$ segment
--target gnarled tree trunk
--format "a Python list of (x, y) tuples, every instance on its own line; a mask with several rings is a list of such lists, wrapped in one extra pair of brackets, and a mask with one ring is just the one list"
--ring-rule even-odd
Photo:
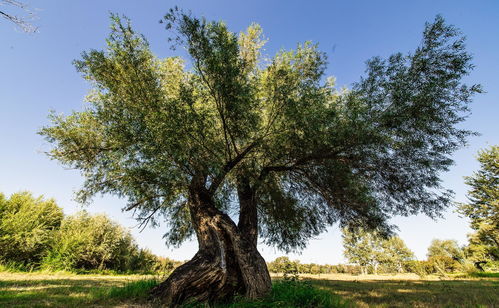
[(190, 188), (189, 209), (198, 240), (199, 250), (191, 260), (179, 267), (163, 282), (151, 291), (153, 296), (168, 307), (177, 307), (183, 303), (191, 301), (211, 302), (228, 300), (238, 293), (249, 298), (258, 298), (266, 295), (270, 291), (271, 281), (265, 261), (258, 251), (256, 245), (256, 240), (252, 234), (246, 234), (234, 223), (230, 217), (216, 208), (212, 197), (206, 189), (203, 183), (193, 183)]

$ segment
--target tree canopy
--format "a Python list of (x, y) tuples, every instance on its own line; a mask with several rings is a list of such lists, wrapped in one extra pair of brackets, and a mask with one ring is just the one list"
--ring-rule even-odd
[(176, 57), (160, 59), (153, 55), (145, 38), (134, 31), (129, 22), (113, 14), (111, 31), (105, 50), (84, 52), (75, 63), (78, 70), (93, 86), (86, 108), (66, 116), (53, 114), (51, 124), (40, 131), (54, 146), (49, 156), (82, 172), (85, 182), (77, 197), (84, 203), (97, 193), (110, 193), (128, 199), (127, 210), (135, 210), (139, 219), (146, 222), (162, 214), (171, 227), (165, 236), (167, 243), (177, 245), (194, 234), (187, 204), (189, 183), (198, 178), (214, 197), (218, 208), (227, 213), (238, 214), (237, 191), (245, 184), (252, 188), (257, 206), (260, 235), (266, 243), (287, 250), (303, 248), (308, 239), (318, 234), (335, 222), (390, 231), (387, 219), (394, 215), (426, 214), (434, 218), (450, 203), (451, 193), (441, 187), (439, 174), (452, 164), (451, 154), (464, 143), (471, 132), (456, 127), (465, 117), (473, 94), (481, 91), (478, 85), (466, 86), (461, 79), (472, 70), (471, 57), (465, 50), (464, 38), (440, 16), (425, 26), (421, 43), (414, 52), (407, 54), (397, 53), (385, 59), (375, 57), (368, 61), (365, 76), (349, 90), (336, 90), (333, 79), (326, 76), (327, 56), (312, 42), (299, 43), (294, 50), (280, 50), (271, 60), (260, 52), (266, 40), (260, 27), (254, 24), (241, 34), (231, 32), (223, 22), (210, 22), (173, 10), (163, 19), (173, 36), (172, 43), (186, 48), (190, 57), (186, 60)]
[(459, 207), (459, 212), (468, 217), (471, 221), (471, 226), (476, 232), (469, 235), (470, 244), (468, 248), (471, 257), (476, 261), (495, 260), (499, 260), (499, 146), (491, 146), (490, 148), (480, 151), (478, 156), (478, 160), (480, 164), (480, 169), (471, 176), (465, 177), (465, 183), (471, 187), (468, 193), (469, 202), (460, 204)]
[(437, 257), (446, 257), (455, 260), (462, 260), (464, 257), (462, 248), (458, 244), (456, 240), (445, 240), (433, 239), (428, 249), (427, 256), (428, 258)]

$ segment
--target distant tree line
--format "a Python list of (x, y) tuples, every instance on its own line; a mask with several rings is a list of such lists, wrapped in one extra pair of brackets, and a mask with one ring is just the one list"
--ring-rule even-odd
[(170, 272), (181, 263), (180, 262), (156, 256), (148, 250), (139, 247), (128, 230), (102, 214), (92, 215), (84, 210), (73, 215), (65, 216), (62, 210), (53, 199), (45, 199), (41, 197), (34, 197), (29, 191), (12, 194), (9, 199), (0, 193), (0, 262), (4, 267), (22, 270), (33, 270), (40, 269), (47, 270), (86, 271), (143, 272)]
[(273, 261), (268, 263), (268, 268), (270, 272), (290, 275), (301, 274), (332, 274), (336, 273), (357, 274), (361, 274), (361, 267), (357, 265), (347, 265), (341, 264), (335, 265), (325, 264), (307, 263), (302, 263), (298, 260), (290, 260), (289, 257), (283, 256), (277, 258)]
[[(351, 232), (345, 232), (348, 243), (345, 243), (345, 249), (344, 254), (349, 263), (333, 265), (329, 264), (302, 263), (298, 260), (291, 260), (284, 255), (268, 263), (269, 272), (288, 275), (311, 274), (319, 275), (324, 274), (348, 274), (352, 275), (369, 274), (380, 274), (413, 273), (423, 277), (430, 274), (445, 275), (452, 273), (472, 272), (476, 271), (469, 246), (459, 246), (456, 240), (444, 240), (434, 239), (428, 248), (427, 260), (416, 260), (413, 252), (408, 249), (399, 237), (384, 239), (375, 233), (363, 232), (354, 237)], [(487, 271), (499, 271), (499, 265), (497, 261), (490, 260), (482, 264)], [(354, 242), (353, 238), (357, 238)]]

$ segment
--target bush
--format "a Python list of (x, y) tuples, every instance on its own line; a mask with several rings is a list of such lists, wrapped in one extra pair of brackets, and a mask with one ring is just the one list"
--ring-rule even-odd
[(154, 272), (162, 274), (168, 274), (170, 273), (179, 266), (183, 264), (183, 262), (170, 259), (166, 257), (157, 257), (156, 260), (153, 271)]
[(94, 272), (112, 272), (169, 273), (182, 263), (165, 258), (159, 258), (147, 249), (139, 249), (130, 232), (104, 215), (91, 215), (84, 211), (71, 216), (64, 217), (62, 209), (51, 199), (45, 200), (42, 196), (35, 198), (30, 192), (18, 192), (7, 198), (0, 192), (0, 271), (30, 271), (39, 269), (53, 271)]
[(57, 206), (53, 199), (46, 200), (41, 196), (36, 198), (29, 192), (14, 193), (9, 199), (5, 198), (3, 194), (0, 194), (0, 260), (2, 263), (17, 264), (16, 267), (36, 267), (46, 254), (51, 245), (54, 234), (59, 227), (63, 218), (63, 213), (61, 208)]
[(412, 261), (407, 261), (404, 263), (404, 267), (407, 272), (409, 272), (417, 274), (420, 278), (424, 278), (433, 271), (433, 267), (426, 261), (410, 260)]
[(73, 270), (77, 269), (90, 270), (111, 270), (119, 272), (134, 271), (152, 271), (156, 262), (156, 256), (146, 250), (140, 250), (132, 237), (130, 232), (104, 215), (91, 215), (83, 211), (67, 217), (62, 222), (60, 228), (55, 234), (54, 240), (50, 251), (43, 261), (42, 268), (49, 270)]
[(462, 265), (456, 260), (448, 256), (433, 256), (428, 258), (428, 262), (432, 268), (432, 273), (436, 273), (441, 275), (445, 275), (447, 273), (451, 273), (456, 272), (464, 270), (463, 269)]

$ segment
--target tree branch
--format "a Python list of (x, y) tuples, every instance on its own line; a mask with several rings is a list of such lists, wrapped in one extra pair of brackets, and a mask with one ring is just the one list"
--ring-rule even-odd
[(259, 139), (257, 139), (236, 156), (232, 160), (228, 161), (222, 169), (221, 173), (217, 176), (214, 179), (208, 190), (209, 193), (214, 193), (222, 182), (225, 177), (240, 161), (244, 159), (247, 154), (258, 145), (259, 141)]

